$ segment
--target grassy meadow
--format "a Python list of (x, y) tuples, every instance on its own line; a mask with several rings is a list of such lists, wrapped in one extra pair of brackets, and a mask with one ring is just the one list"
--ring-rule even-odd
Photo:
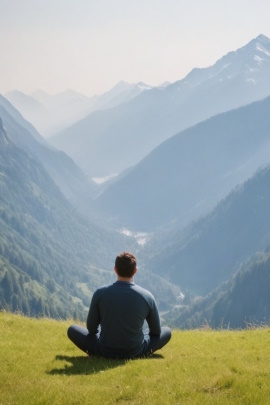
[(270, 328), (262, 328), (239, 331), (223, 330), (219, 331), (207, 330), (182, 331), (174, 329), (172, 339), (166, 347), (149, 358), (125, 361), (88, 357), (73, 345), (66, 336), (66, 331), (70, 322), (47, 319), (33, 319), (0, 311), (0, 405), (31, 405), (48, 404), (52, 405), (69, 404), (153, 404), (270, 404)]

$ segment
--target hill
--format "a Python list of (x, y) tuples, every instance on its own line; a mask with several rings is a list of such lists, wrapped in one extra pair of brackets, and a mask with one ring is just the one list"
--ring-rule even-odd
[(184, 78), (163, 88), (154, 88), (143, 93), (132, 100), (117, 107), (106, 111), (98, 111), (92, 114), (51, 138), (52, 144), (72, 157), (85, 172), (92, 177), (101, 177), (119, 173), (136, 164), (161, 143), (173, 135), (210, 117), (264, 98), (270, 95), (270, 38), (260, 35), (241, 48), (224, 56), (213, 65), (207, 68), (193, 70)]
[(262, 251), (270, 245), (270, 218), (269, 214), (270, 200), (270, 167), (268, 166), (246, 182), (238, 186), (223, 200), (218, 204), (214, 210), (203, 218), (191, 224), (184, 230), (177, 230), (177, 226), (170, 228), (165, 228), (157, 232), (148, 246), (148, 251), (151, 251), (151, 255), (147, 254), (146, 261), (146, 266), (154, 272), (161, 273), (170, 280), (193, 294), (205, 295), (217, 287), (224, 281), (229, 280), (237, 270), (240, 264), (245, 262), (253, 256), (258, 251)]
[(151, 231), (161, 226), (177, 220), (178, 226), (182, 228), (193, 220), (208, 212), (238, 184), (251, 177), (260, 166), (269, 162), (270, 141), (269, 137), (270, 125), (270, 97), (266, 99), (235, 110), (218, 115), (194, 126), (176, 135), (163, 143), (132, 169), (108, 187), (97, 199), (97, 205), (104, 213), (128, 228), (144, 231)]
[(234, 403), (249, 404), (267, 404), (270, 394), (269, 382), (270, 372), (270, 357), (268, 348), (270, 341), (269, 329), (257, 329), (242, 331), (215, 331), (209, 330), (183, 331), (173, 331), (173, 338), (166, 347), (149, 358), (126, 361), (87, 357), (68, 340), (66, 333), (69, 323), (44, 319), (36, 320), (0, 312), (0, 329), (1, 333), (0, 350), (2, 360), (0, 386), (0, 400), (2, 404), (31, 405), (49, 404), (60, 405), (79, 404), (90, 405), (123, 403), (138, 404), (211, 404), (215, 403), (222, 404)]
[(186, 305), (174, 310), (168, 317), (176, 327), (187, 328), (196, 328), (204, 323), (214, 328), (245, 328), (256, 325), (270, 325), (270, 300), (269, 296), (270, 276), (270, 254), (269, 250), (263, 253), (258, 253), (247, 263), (242, 265), (235, 275), (228, 281), (223, 284), (203, 298), (196, 298)]

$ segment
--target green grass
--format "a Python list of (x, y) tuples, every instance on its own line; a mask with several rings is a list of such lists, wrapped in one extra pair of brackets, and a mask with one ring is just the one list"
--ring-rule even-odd
[(45, 319), (32, 319), (8, 313), (2, 312), (0, 316), (0, 405), (24, 404), (29, 405), (48, 404), (52, 405), (67, 404), (175, 404), (270, 404), (270, 328), (265, 328), (242, 331), (218, 331), (206, 330), (184, 331), (173, 331), (172, 339), (166, 347), (150, 358), (125, 361), (88, 357), (73, 345), (66, 336), (66, 330), (70, 322)]

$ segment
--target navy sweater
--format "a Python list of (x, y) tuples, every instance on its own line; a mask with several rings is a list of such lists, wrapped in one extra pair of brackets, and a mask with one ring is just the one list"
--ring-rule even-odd
[(87, 329), (91, 335), (96, 335), (101, 327), (99, 339), (99, 349), (102, 355), (107, 356), (117, 356), (122, 357), (131, 356), (137, 356), (144, 353), (147, 342), (147, 337), (145, 337), (143, 330), (144, 321), (148, 322), (149, 330), (149, 334), (159, 335), (161, 331), (159, 315), (154, 297), (150, 292), (136, 285), (132, 282), (116, 281), (115, 283), (98, 288), (93, 295), (87, 319)]

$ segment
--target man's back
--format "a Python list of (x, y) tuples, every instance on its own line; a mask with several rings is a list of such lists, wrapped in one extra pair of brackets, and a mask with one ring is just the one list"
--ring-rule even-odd
[(87, 325), (90, 335), (97, 334), (99, 324), (101, 324), (101, 330), (99, 340), (99, 348), (103, 355), (110, 356), (124, 356), (128, 353), (132, 355), (136, 356), (143, 352), (145, 343), (143, 328), (144, 321), (146, 320), (148, 324), (150, 333), (159, 335), (161, 330), (158, 312), (154, 298), (150, 292), (136, 285), (132, 282), (117, 281), (110, 285), (99, 288), (93, 295), (87, 321)]
[[(116, 257), (114, 270), (117, 276), (117, 282), (97, 289), (93, 295), (87, 319), (87, 329), (79, 325), (71, 325), (67, 332), (68, 336), (74, 344), (89, 355), (102, 355), (108, 357), (112, 357), (131, 358), (149, 355), (163, 347), (167, 344), (171, 337), (171, 330), (167, 327), (161, 327), (158, 311), (154, 298), (150, 292), (134, 284), (134, 277), (137, 272), (137, 259), (131, 252), (122, 252)], [(149, 331), (144, 333), (143, 326), (145, 321), (148, 323)]]

